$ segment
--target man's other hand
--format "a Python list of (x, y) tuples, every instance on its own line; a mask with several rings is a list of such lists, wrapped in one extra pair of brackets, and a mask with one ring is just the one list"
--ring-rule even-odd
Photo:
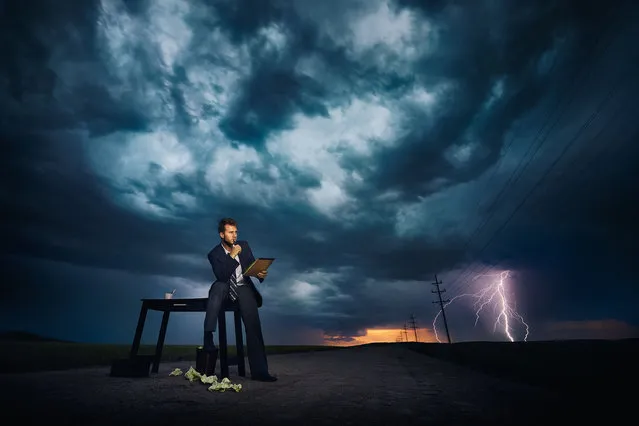
[(230, 253), (230, 256), (234, 258), (239, 255), (242, 250), (241, 246), (239, 245), (234, 245)]
[(260, 279), (265, 279), (267, 275), (267, 271), (262, 271), (258, 273), (257, 276)]

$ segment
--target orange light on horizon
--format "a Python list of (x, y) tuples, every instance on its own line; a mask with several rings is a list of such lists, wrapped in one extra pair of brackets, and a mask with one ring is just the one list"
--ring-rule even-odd
[[(325, 344), (335, 346), (353, 346), (372, 343), (396, 343), (401, 336), (402, 341), (406, 341), (406, 336), (409, 342), (415, 342), (415, 332), (411, 329), (407, 330), (404, 336), (404, 329), (378, 328), (371, 329), (366, 329), (365, 335), (361, 336), (351, 336), (329, 335), (325, 335)], [(431, 330), (427, 328), (417, 328), (417, 338), (418, 342), (436, 342), (435, 336)]]

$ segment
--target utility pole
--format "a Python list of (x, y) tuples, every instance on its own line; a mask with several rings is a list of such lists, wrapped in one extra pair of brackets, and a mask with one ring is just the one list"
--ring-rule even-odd
[(410, 321), (411, 328), (412, 328), (414, 332), (415, 342), (418, 342), (416, 322), (415, 319), (414, 314), (411, 314)]
[(448, 343), (452, 343), (450, 336), (446, 317), (445, 313), (444, 304), (449, 302), (449, 300), (442, 300), (441, 293), (445, 292), (445, 289), (441, 290), (439, 286), (442, 282), (437, 280), (437, 275), (435, 275), (435, 282), (431, 284), (436, 285), (436, 290), (431, 290), (432, 293), (437, 293), (438, 297), (438, 301), (433, 301), (432, 303), (440, 305), (446, 333), (447, 337)]
[(405, 341), (408, 342), (407, 329), (407, 324), (405, 323), (403, 328), (404, 338), (405, 336)]

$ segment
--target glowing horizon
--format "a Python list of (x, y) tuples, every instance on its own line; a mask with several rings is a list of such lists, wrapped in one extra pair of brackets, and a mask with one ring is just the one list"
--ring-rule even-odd
[[(342, 336), (336, 335), (332, 336), (328, 335), (324, 336), (325, 340), (323, 344), (335, 346), (353, 346), (371, 343), (393, 343), (397, 342), (399, 337), (404, 336), (402, 341), (406, 341), (403, 328), (367, 328), (364, 335), (360, 336)], [(435, 336), (431, 329), (427, 328), (416, 328), (418, 342), (432, 343), (436, 342)], [(412, 328), (406, 330), (408, 342), (415, 342), (415, 333)]]

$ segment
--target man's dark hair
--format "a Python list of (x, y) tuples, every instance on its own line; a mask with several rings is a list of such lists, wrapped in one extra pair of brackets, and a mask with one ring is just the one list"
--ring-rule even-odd
[(221, 219), (218, 225), (218, 232), (221, 233), (225, 231), (225, 225), (229, 225), (237, 227), (237, 223), (234, 219), (230, 218), (225, 218)]

